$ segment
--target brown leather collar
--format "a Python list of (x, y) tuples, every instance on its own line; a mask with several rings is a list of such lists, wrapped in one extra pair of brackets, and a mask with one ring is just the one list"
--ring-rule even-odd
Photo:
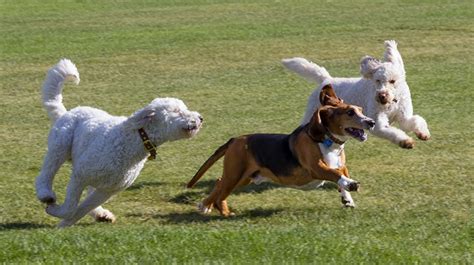
[(327, 131), (326, 132), (324, 135), (328, 137), (326, 138), (318, 139), (313, 136), (309, 133), (309, 130), (305, 130), (308, 136), (315, 142), (319, 143), (323, 143), (328, 147), (333, 143), (331, 142), (337, 143), (335, 144), (341, 145), (345, 143), (345, 141), (341, 141), (331, 134), (327, 128), (323, 128)]
[(336, 144), (341, 145), (345, 143), (345, 141), (342, 141), (333, 136), (330, 132), (329, 134), (329, 130), (327, 134), (326, 134), (330, 140), (331, 140), (336, 143)]
[(148, 158), (148, 160), (152, 160), (156, 159), (157, 151), (156, 152), (156, 147), (150, 140), (147, 134), (143, 128), (139, 128), (141, 129), (138, 129), (139, 134), (145, 148), (150, 154), (150, 155)]

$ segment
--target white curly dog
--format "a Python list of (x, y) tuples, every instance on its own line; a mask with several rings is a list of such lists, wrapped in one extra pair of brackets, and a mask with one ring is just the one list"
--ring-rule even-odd
[[(413, 109), (410, 92), (405, 76), (406, 75), (402, 58), (397, 48), (397, 43), (393, 40), (385, 42), (385, 53), (383, 62), (369, 56), (362, 57), (360, 71), (363, 77), (353, 78), (333, 78), (326, 69), (304, 59), (297, 57), (281, 61), (285, 67), (299, 74), (309, 81), (319, 84), (318, 88), (314, 90), (309, 98), (302, 124), (308, 123), (315, 110), (320, 104), (317, 99), (321, 89), (326, 83), (332, 83), (337, 95), (349, 104), (357, 105), (363, 107), (365, 114), (375, 120), (376, 126), (371, 132), (376, 136), (387, 139), (403, 148), (413, 148), (415, 143), (413, 139), (404, 132), (413, 131), (420, 140), (428, 140), (431, 136), (426, 122), (420, 115), (413, 115)], [(390, 125), (394, 122), (398, 122), (400, 129)]]
[[(77, 107), (67, 112), (62, 102), (62, 93), (63, 83), (68, 80), (79, 83), (79, 74), (75, 65), (69, 59), (61, 59), (59, 63), (50, 69), (43, 85), (43, 103), (53, 124), (49, 134), (48, 143), (48, 148), (40, 174), (36, 179), (36, 191), (38, 199), (42, 202), (47, 203), (46, 212), (51, 215), (63, 219), (58, 226), (63, 227), (72, 225), (88, 213), (98, 221), (115, 222), (115, 216), (109, 211), (100, 206), (112, 196), (130, 186), (138, 176), (150, 153), (153, 158), (156, 154), (156, 147), (168, 141), (177, 140), (194, 136), (199, 130), (202, 124), (202, 118), (199, 113), (188, 110), (186, 106), (181, 100), (173, 98), (156, 98), (150, 104), (139, 110), (129, 117), (113, 116), (104, 111), (90, 107)], [(54, 177), (60, 167), (66, 160), (72, 160), (72, 170), (65, 200), (62, 205), (56, 205), (56, 196), (52, 189)], [(88, 188), (88, 196), (79, 204), (80, 198), (85, 188)]]

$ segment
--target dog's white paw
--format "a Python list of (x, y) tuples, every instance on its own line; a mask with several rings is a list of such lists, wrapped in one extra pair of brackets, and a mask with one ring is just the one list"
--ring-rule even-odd
[(341, 189), (340, 192), (341, 197), (341, 201), (343, 205), (343, 207), (348, 208), (355, 208), (355, 204), (350, 193), (350, 192), (347, 191), (343, 189)]
[(199, 211), (204, 214), (210, 214), (212, 212), (212, 208), (210, 207), (206, 207), (201, 203), (200, 202), (197, 206), (198, 210)]
[(418, 139), (425, 141), (429, 140), (431, 137), (429, 132), (425, 132), (417, 131), (415, 133)]
[(352, 179), (350, 179), (342, 175), (338, 181), (339, 182), (337, 182), (339, 186), (340, 192), (342, 192), (342, 190), (351, 191), (358, 191), (360, 187), (360, 183), (359, 182)]
[(115, 216), (111, 211), (105, 209), (99, 213), (95, 215), (95, 220), (98, 222), (102, 222), (113, 223), (116, 221), (116, 217)]
[(343, 207), (348, 208), (355, 208), (356, 206), (354, 202), (355, 201), (345, 201), (344, 198), (341, 198), (341, 199), (343, 206)]
[(399, 144), (400, 147), (407, 149), (411, 149), (415, 146), (415, 142), (412, 138), (408, 138), (408, 139), (400, 141)]

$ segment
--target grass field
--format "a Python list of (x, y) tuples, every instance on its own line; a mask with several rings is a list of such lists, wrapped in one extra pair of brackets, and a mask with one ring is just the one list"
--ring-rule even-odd
[[(473, 263), (473, 245), (472, 176), (474, 160), (473, 78), (474, 6), (471, 1), (363, 1), (219, 1), (215, 0), (181, 1), (12, 1), (0, 0), (0, 249), (0, 263), (231, 263), (235, 264), (264, 263), (466, 264)], [(306, 192), (272, 185), (250, 186), (229, 196), (229, 204), (237, 213), (236, 218), (224, 219), (215, 214), (203, 216), (196, 212), (195, 204), (207, 194), (221, 170), (221, 163), (212, 168), (195, 189), (185, 190), (184, 184), (215, 149), (230, 137), (250, 132), (273, 132), (288, 133), (298, 126), (313, 85), (284, 70), (280, 63), (281, 58), (296, 56), (308, 57), (326, 67), (333, 76), (358, 76), (358, 60), (367, 53), (381, 58), (385, 39), (396, 39), (405, 62), (415, 110), (429, 122), (432, 141), (418, 143), (414, 150), (405, 150), (372, 136), (364, 145), (353, 141), (346, 145), (349, 167), (354, 177), (362, 183), (362, 190), (353, 196), (358, 206), (354, 210), (342, 209), (336, 189), (328, 188)], [(50, 123), (41, 105), (40, 88), (47, 69), (63, 57), (71, 58), (79, 68), (82, 82), (79, 86), (66, 86), (64, 94), (66, 108), (84, 105), (96, 106), (116, 115), (128, 115), (157, 97), (171, 96), (183, 99), (191, 109), (198, 110), (205, 118), (205, 125), (197, 137), (191, 140), (169, 143), (159, 147), (158, 160), (148, 163), (133, 186), (113, 198), (105, 205), (119, 217), (116, 224), (96, 224), (87, 216), (71, 229), (55, 229), (58, 220), (47, 215), (35, 196), (33, 183), (42, 163)], [(71, 165), (65, 165), (56, 177), (55, 188), (62, 202)]]

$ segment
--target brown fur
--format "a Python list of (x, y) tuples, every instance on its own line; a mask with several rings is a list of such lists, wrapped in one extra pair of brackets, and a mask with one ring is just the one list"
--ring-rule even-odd
[[(341, 135), (342, 125), (348, 125), (352, 127), (361, 126), (354, 120), (354, 116), (363, 116), (360, 107), (344, 104), (334, 93), (331, 86), (327, 86), (321, 92), (320, 99), (324, 106), (317, 110), (308, 124), (289, 135), (289, 148), (292, 154), (297, 160), (299, 165), (291, 168), (291, 172), (287, 175), (277, 175), (269, 169), (259, 164), (250, 149), (248, 139), (253, 135), (245, 135), (230, 139), (227, 143), (218, 148), (214, 154), (204, 163), (195, 175), (189, 182), (187, 187), (191, 188), (215, 162), (224, 156), (223, 175), (217, 180), (213, 190), (207, 198), (203, 200), (202, 207), (209, 209), (215, 206), (223, 216), (232, 215), (225, 200), (235, 188), (250, 184), (255, 177), (262, 176), (279, 184), (296, 187), (305, 185), (315, 180), (325, 180), (337, 182), (342, 175), (349, 177), (349, 173), (345, 163), (345, 156), (342, 150), (341, 157), (344, 166), (334, 169), (328, 167), (319, 148), (318, 143), (323, 141), (328, 131)], [(350, 116), (346, 114), (349, 110), (353, 110), (357, 115)]]

